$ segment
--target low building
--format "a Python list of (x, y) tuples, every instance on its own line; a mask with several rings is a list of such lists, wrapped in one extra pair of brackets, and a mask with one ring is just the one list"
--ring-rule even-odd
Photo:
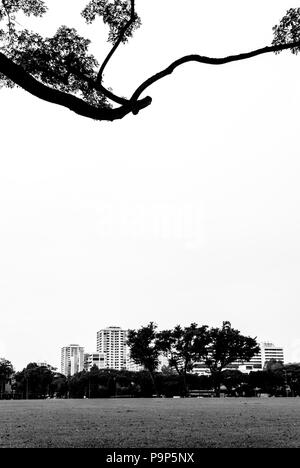
[(263, 370), (266, 364), (271, 361), (274, 360), (284, 363), (284, 349), (269, 342), (263, 342), (259, 344), (260, 346), (260, 351), (248, 362), (237, 362), (237, 367), (241, 372), (248, 373), (252, 371), (258, 371)]
[[(260, 350), (249, 362), (243, 361), (236, 361), (229, 365), (226, 370), (239, 370), (240, 372), (247, 373), (263, 370), (265, 366), (269, 361), (274, 360), (284, 363), (284, 350), (281, 346), (276, 346), (272, 343), (268, 342), (263, 342), (259, 344)], [(204, 362), (199, 362), (194, 365), (193, 373), (200, 375), (210, 375), (210, 371), (206, 366)]]

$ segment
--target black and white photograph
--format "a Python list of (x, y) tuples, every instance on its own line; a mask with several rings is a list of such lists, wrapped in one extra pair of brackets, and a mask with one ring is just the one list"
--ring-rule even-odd
[(0, 0), (0, 344), (0, 449), (55, 448), (98, 449), (102, 465), (146, 466), (172, 464), (204, 466), (205, 449), (300, 448), (300, 84), (300, 0)]

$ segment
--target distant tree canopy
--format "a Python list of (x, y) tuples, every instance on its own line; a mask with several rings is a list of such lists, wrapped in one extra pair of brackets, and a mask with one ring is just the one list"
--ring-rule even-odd
[(23, 370), (15, 374), (15, 388), (17, 393), (21, 393), (27, 398), (31, 395), (35, 396), (35, 394), (45, 396), (50, 393), (50, 386), (52, 382), (55, 375), (54, 368), (48, 365), (39, 365), (35, 363), (29, 363)]
[(13, 87), (17, 85), (33, 95), (48, 102), (66, 107), (82, 116), (97, 120), (111, 121), (122, 118), (131, 113), (135, 114), (151, 104), (152, 100), (150, 96), (140, 97), (151, 85), (170, 74), (178, 67), (188, 62), (198, 62), (203, 64), (220, 65), (253, 57), (271, 52), (278, 53), (288, 48), (296, 55), (300, 49), (300, 8), (291, 8), (274, 29), (274, 38), (272, 45), (245, 53), (219, 58), (214, 58), (193, 54), (178, 59), (163, 70), (148, 78), (127, 98), (120, 96), (103, 83), (103, 78), (106, 67), (120, 45), (128, 42), (135, 30), (141, 26), (141, 20), (136, 11), (136, 0), (91, 0), (82, 11), (82, 17), (87, 23), (91, 23), (99, 16), (108, 27), (108, 40), (112, 45), (109, 53), (100, 65), (94, 56), (88, 53), (90, 41), (79, 35), (74, 28), (62, 25), (52, 37), (44, 37), (27, 29), (21, 29), (17, 20), (18, 14), (40, 17), (46, 14), (48, 5), (42, 0), (0, 0), (0, 56), (0, 86)]

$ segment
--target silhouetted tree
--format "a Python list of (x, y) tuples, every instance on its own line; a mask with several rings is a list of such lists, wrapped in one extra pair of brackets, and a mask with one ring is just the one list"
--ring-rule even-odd
[(50, 366), (40, 366), (35, 363), (29, 363), (22, 371), (15, 374), (16, 388), (17, 393), (22, 393), (25, 398), (44, 398), (45, 396), (50, 394), (50, 386), (54, 378), (54, 369)]
[(7, 383), (10, 379), (13, 373), (13, 367), (11, 362), (5, 359), (0, 359), (0, 395), (5, 392), (5, 388)]
[(235, 361), (239, 360), (247, 362), (256, 354), (259, 352), (259, 346), (254, 338), (244, 336), (240, 334), (240, 331), (232, 328), (230, 322), (223, 322), (222, 328), (211, 328), (209, 331), (210, 342), (205, 361), (206, 366), (210, 369), (214, 384), (216, 396), (220, 396), (220, 388), (222, 375), (222, 371)]
[(56, 397), (58, 398), (62, 398), (67, 397), (68, 393), (68, 380), (66, 376), (60, 373), (55, 373), (51, 382), (50, 387), (51, 395)]
[(165, 330), (158, 333), (156, 341), (158, 349), (168, 358), (170, 367), (174, 367), (183, 380), (184, 392), (186, 395), (188, 392), (187, 378), (186, 380), (187, 373), (192, 372), (195, 363), (202, 360), (206, 354), (206, 349), (209, 343), (210, 338), (208, 332), (208, 326), (203, 326), (199, 327), (196, 323), (192, 323), (189, 327), (182, 328), (179, 324), (173, 330)]
[(155, 378), (154, 374), (158, 367), (159, 359), (159, 350), (156, 343), (157, 333), (156, 331), (157, 327), (152, 321), (146, 326), (142, 327), (137, 330), (129, 330), (128, 333), (127, 343), (130, 349), (130, 357), (136, 364), (144, 366), (145, 370), (149, 372), (153, 386), (154, 390), (156, 390), (155, 382)]
[(83, 371), (76, 373), (69, 377), (68, 382), (69, 397), (72, 398), (82, 398), (87, 395), (88, 389), (88, 372), (84, 371)]
[(120, 45), (127, 42), (131, 38), (133, 33), (142, 23), (136, 11), (135, 0), (91, 0), (81, 13), (87, 23), (92, 23), (99, 16), (109, 27), (108, 41), (113, 45), (100, 66), (93, 55), (88, 53), (89, 41), (83, 37), (72, 27), (61, 26), (53, 37), (44, 37), (27, 29), (22, 29), (16, 18), (19, 13), (41, 17), (48, 11), (44, 0), (0, 0), (0, 17), (3, 27), (0, 31), (0, 73), (2, 85), (10, 87), (17, 85), (38, 98), (66, 107), (80, 115), (97, 120), (113, 120), (122, 118), (130, 113), (136, 114), (141, 110), (151, 104), (152, 100), (150, 96), (140, 97), (154, 83), (171, 74), (178, 67), (189, 62), (198, 62), (204, 64), (220, 65), (249, 58), (268, 53), (290, 49), (294, 54), (300, 50), (300, 8), (290, 9), (278, 25), (274, 29), (274, 40), (272, 45), (245, 53), (219, 58), (208, 57), (194, 54), (185, 56), (171, 63), (168, 67), (145, 80), (127, 99), (113, 92), (103, 84), (103, 74), (109, 62)]

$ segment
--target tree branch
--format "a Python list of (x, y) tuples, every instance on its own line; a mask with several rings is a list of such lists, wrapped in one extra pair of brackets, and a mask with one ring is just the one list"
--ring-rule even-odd
[(131, 2), (131, 9), (130, 18), (128, 21), (121, 30), (118, 39), (112, 48), (102, 64), (99, 71), (97, 78), (97, 83), (101, 83), (103, 78), (103, 74), (106, 67), (108, 63), (119, 46), (123, 40), (125, 35), (127, 31), (134, 22), (135, 20), (135, 0), (130, 0)]
[(273, 46), (264, 47), (250, 52), (234, 55), (229, 56), (221, 58), (213, 58), (199, 55), (195, 54), (185, 56), (175, 61), (165, 69), (149, 78), (145, 81), (138, 87), (130, 99), (134, 101), (137, 100), (144, 91), (149, 87), (156, 82), (173, 73), (175, 69), (182, 65), (186, 63), (193, 62), (197, 62), (205, 64), (214, 65), (221, 65), (233, 62), (244, 60), (258, 56), (264, 54), (274, 52), (278, 52), (289, 49), (300, 47), (300, 41), (296, 42)]
[(93, 106), (73, 95), (65, 93), (45, 85), (37, 80), (28, 73), (20, 66), (14, 63), (2, 53), (0, 53), (0, 72), (19, 86), (33, 95), (45, 101), (59, 105), (68, 108), (79, 115), (97, 120), (104, 120), (111, 121), (122, 118), (131, 112), (135, 114), (152, 103), (150, 97), (134, 102), (129, 102), (118, 108), (114, 109), (101, 107), (99, 108)]

